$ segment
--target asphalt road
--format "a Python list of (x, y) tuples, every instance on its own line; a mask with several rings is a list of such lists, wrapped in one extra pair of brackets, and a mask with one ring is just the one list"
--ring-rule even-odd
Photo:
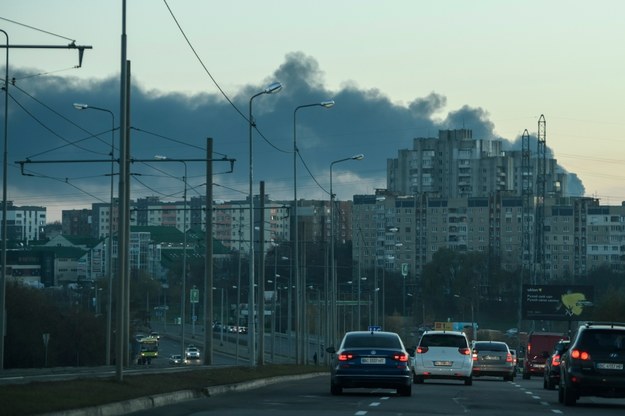
[(565, 407), (557, 402), (557, 391), (547, 391), (542, 388), (542, 381), (536, 378), (529, 380), (516, 379), (512, 382), (504, 382), (499, 379), (483, 377), (475, 380), (471, 387), (452, 381), (427, 381), (421, 385), (413, 385), (413, 396), (401, 397), (391, 390), (349, 389), (342, 396), (332, 396), (329, 392), (329, 376), (320, 376), (314, 378), (275, 384), (247, 391), (227, 393), (211, 397), (187, 401), (155, 409), (132, 413), (137, 416), (191, 416), (216, 415), (243, 416), (316, 416), (322, 414), (326, 416), (354, 416), (443, 415), (518, 416), (557, 415), (592, 415), (613, 416), (625, 414), (625, 400), (619, 399), (581, 398), (576, 407)]

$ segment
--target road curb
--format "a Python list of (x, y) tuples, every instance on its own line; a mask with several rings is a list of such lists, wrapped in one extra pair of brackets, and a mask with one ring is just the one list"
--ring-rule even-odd
[(189, 400), (215, 396), (224, 393), (245, 391), (254, 389), (281, 382), (301, 380), (328, 374), (324, 372), (297, 375), (273, 377), (226, 385), (211, 386), (196, 390), (186, 390), (143, 397), (99, 406), (43, 414), (43, 416), (115, 416), (128, 414), (128, 413), (151, 409)]

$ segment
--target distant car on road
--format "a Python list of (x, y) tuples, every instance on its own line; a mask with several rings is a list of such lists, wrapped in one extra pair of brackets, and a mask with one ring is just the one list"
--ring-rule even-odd
[(450, 379), (463, 381), (465, 385), (472, 385), (472, 372), (473, 364), (471, 352), (467, 338), (463, 332), (455, 331), (426, 331), (422, 336), (414, 353), (412, 370), (414, 383), (423, 383), (425, 379)]
[(508, 346), (505, 342), (497, 341), (476, 341), (473, 345), (473, 377), (486, 376), (490, 376), (503, 377), (503, 381), (513, 381), (515, 374), (513, 358)]
[(200, 358), (200, 352), (198, 348), (194, 346), (191, 345), (185, 349), (185, 360), (190, 361), (199, 360)]
[(398, 333), (381, 331), (352, 331), (345, 334), (337, 351), (334, 347), (328, 347), (325, 351), (334, 355), (331, 364), (330, 390), (333, 395), (341, 395), (344, 388), (387, 388), (396, 389), (401, 396), (410, 396), (412, 389), (412, 377), (409, 360), (409, 355)]
[(182, 356), (179, 354), (174, 354), (169, 357), (169, 364), (174, 365), (179, 365), (183, 363)]
[(559, 385), (560, 377), (560, 366), (562, 354), (567, 351), (571, 341), (562, 339), (555, 346), (551, 356), (547, 358), (544, 369), (543, 388), (550, 390), (555, 390), (555, 387)]

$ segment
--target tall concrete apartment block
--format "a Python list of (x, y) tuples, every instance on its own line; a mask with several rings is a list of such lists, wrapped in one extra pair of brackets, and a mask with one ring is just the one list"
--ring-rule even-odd
[[(503, 150), (503, 140), (474, 139), (469, 129), (439, 131), (439, 137), (417, 138), (413, 139), (413, 149), (399, 149), (397, 158), (387, 160), (387, 190), (402, 195), (429, 194), (447, 198), (470, 197), (486, 197), (498, 192), (510, 192), (516, 195), (521, 195), (522, 161), (520, 150)], [(558, 170), (556, 159), (548, 159), (546, 169), (546, 190), (549, 195), (557, 196), (566, 195), (566, 175)], [(536, 172), (536, 159), (532, 159), (532, 172)]]
[[(441, 248), (449, 248), (462, 252), (484, 252), (504, 270), (517, 271), (521, 268), (523, 202), (521, 197), (504, 193), (495, 194), (489, 197), (445, 198), (423, 194), (416, 196), (399, 195), (385, 190), (377, 190), (375, 195), (355, 195), (352, 216), (354, 222), (353, 259), (364, 268), (400, 272), (403, 264), (407, 265), (409, 279), (417, 279), (424, 265), (431, 261), (434, 254)], [(546, 256), (545, 275), (546, 283), (555, 279), (579, 277), (594, 269), (607, 266), (616, 271), (625, 271), (625, 206), (601, 206), (598, 199), (584, 197), (552, 198), (546, 199), (545, 222), (545, 252)]]
[[(353, 259), (363, 267), (392, 271), (409, 270), (409, 278), (418, 278), (423, 267), (440, 248), (449, 248), (464, 252), (484, 252), (504, 270), (517, 271), (521, 269), (523, 246), (523, 207), (521, 150), (503, 150), (503, 140), (473, 139), (471, 129), (439, 131), (439, 138), (415, 138), (412, 149), (398, 150), (398, 158), (387, 160), (387, 189), (379, 189), (372, 195), (354, 195), (353, 200)], [(545, 268), (544, 277), (547, 281), (559, 278), (584, 275), (590, 270), (607, 265), (618, 270), (624, 270), (625, 232), (625, 206), (600, 206), (598, 199), (567, 196), (566, 174), (559, 169), (555, 159), (547, 159), (545, 172), (546, 186), (544, 229)], [(530, 218), (530, 250), (534, 248), (535, 228), (534, 219), (535, 199), (531, 197)], [(530, 174), (535, 182), (537, 162), (535, 157), (530, 159)]]

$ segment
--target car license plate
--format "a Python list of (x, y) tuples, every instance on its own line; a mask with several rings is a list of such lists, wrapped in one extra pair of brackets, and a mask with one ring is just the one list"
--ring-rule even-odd
[(483, 359), (491, 361), (499, 360), (499, 357), (497, 356), (487, 356), (489, 355), (483, 357), (485, 358)]
[(534, 364), (533, 367), (536, 368), (543, 368), (546, 366), (543, 364)]
[(619, 370), (623, 370), (623, 368), (624, 368), (622, 363), (597, 363), (597, 368), (600, 369)]
[(361, 363), (364, 364), (385, 364), (386, 361), (384, 357), (362, 357), (361, 359)]
[(434, 366), (452, 366), (453, 363), (450, 361), (434, 361)]

